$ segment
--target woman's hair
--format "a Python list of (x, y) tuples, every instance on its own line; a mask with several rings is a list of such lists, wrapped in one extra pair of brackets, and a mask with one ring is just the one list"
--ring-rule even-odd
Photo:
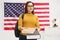
[[(29, 3), (32, 3), (34, 7), (34, 3), (30, 1), (28, 1), (25, 6), (25, 13), (28, 13), (27, 7)], [(34, 14), (34, 10), (33, 9), (32, 14)]]

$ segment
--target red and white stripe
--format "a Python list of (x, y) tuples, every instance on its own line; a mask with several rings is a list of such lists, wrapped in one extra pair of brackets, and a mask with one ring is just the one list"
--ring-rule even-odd
[[(40, 30), (44, 30), (45, 25), (47, 27), (51, 26), (50, 25), (50, 23), (49, 16), (50, 18), (49, 11), (49, 3), (47, 2), (45, 3), (34, 3), (34, 11), (35, 15), (37, 15), (39, 19), (40, 29)], [(14, 30), (15, 25), (18, 19), (19, 18), (14, 17), (16, 18), (12, 17), (5, 17), (4, 20), (4, 30)]]

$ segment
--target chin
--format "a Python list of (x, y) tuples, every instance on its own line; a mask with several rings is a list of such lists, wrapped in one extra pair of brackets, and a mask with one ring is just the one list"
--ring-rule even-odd
[(29, 11), (32, 12), (32, 10)]

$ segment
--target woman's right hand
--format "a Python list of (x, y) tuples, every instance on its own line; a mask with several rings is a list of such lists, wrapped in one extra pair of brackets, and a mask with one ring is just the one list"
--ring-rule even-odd
[(21, 30), (28, 29), (26, 27), (22, 27), (20, 28)]

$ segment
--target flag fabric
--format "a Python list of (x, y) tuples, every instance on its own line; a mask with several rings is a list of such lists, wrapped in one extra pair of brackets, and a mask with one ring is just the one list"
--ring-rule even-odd
[[(4, 30), (14, 30), (15, 26), (16, 23), (19, 18), (18, 18), (21, 13), (24, 13), (24, 9), (25, 3), (4, 3)], [(49, 27), (50, 26), (49, 13), (49, 3), (47, 2), (43, 3), (34, 3), (34, 14), (38, 16), (40, 28), (42, 30), (44, 30), (44, 27)]]

